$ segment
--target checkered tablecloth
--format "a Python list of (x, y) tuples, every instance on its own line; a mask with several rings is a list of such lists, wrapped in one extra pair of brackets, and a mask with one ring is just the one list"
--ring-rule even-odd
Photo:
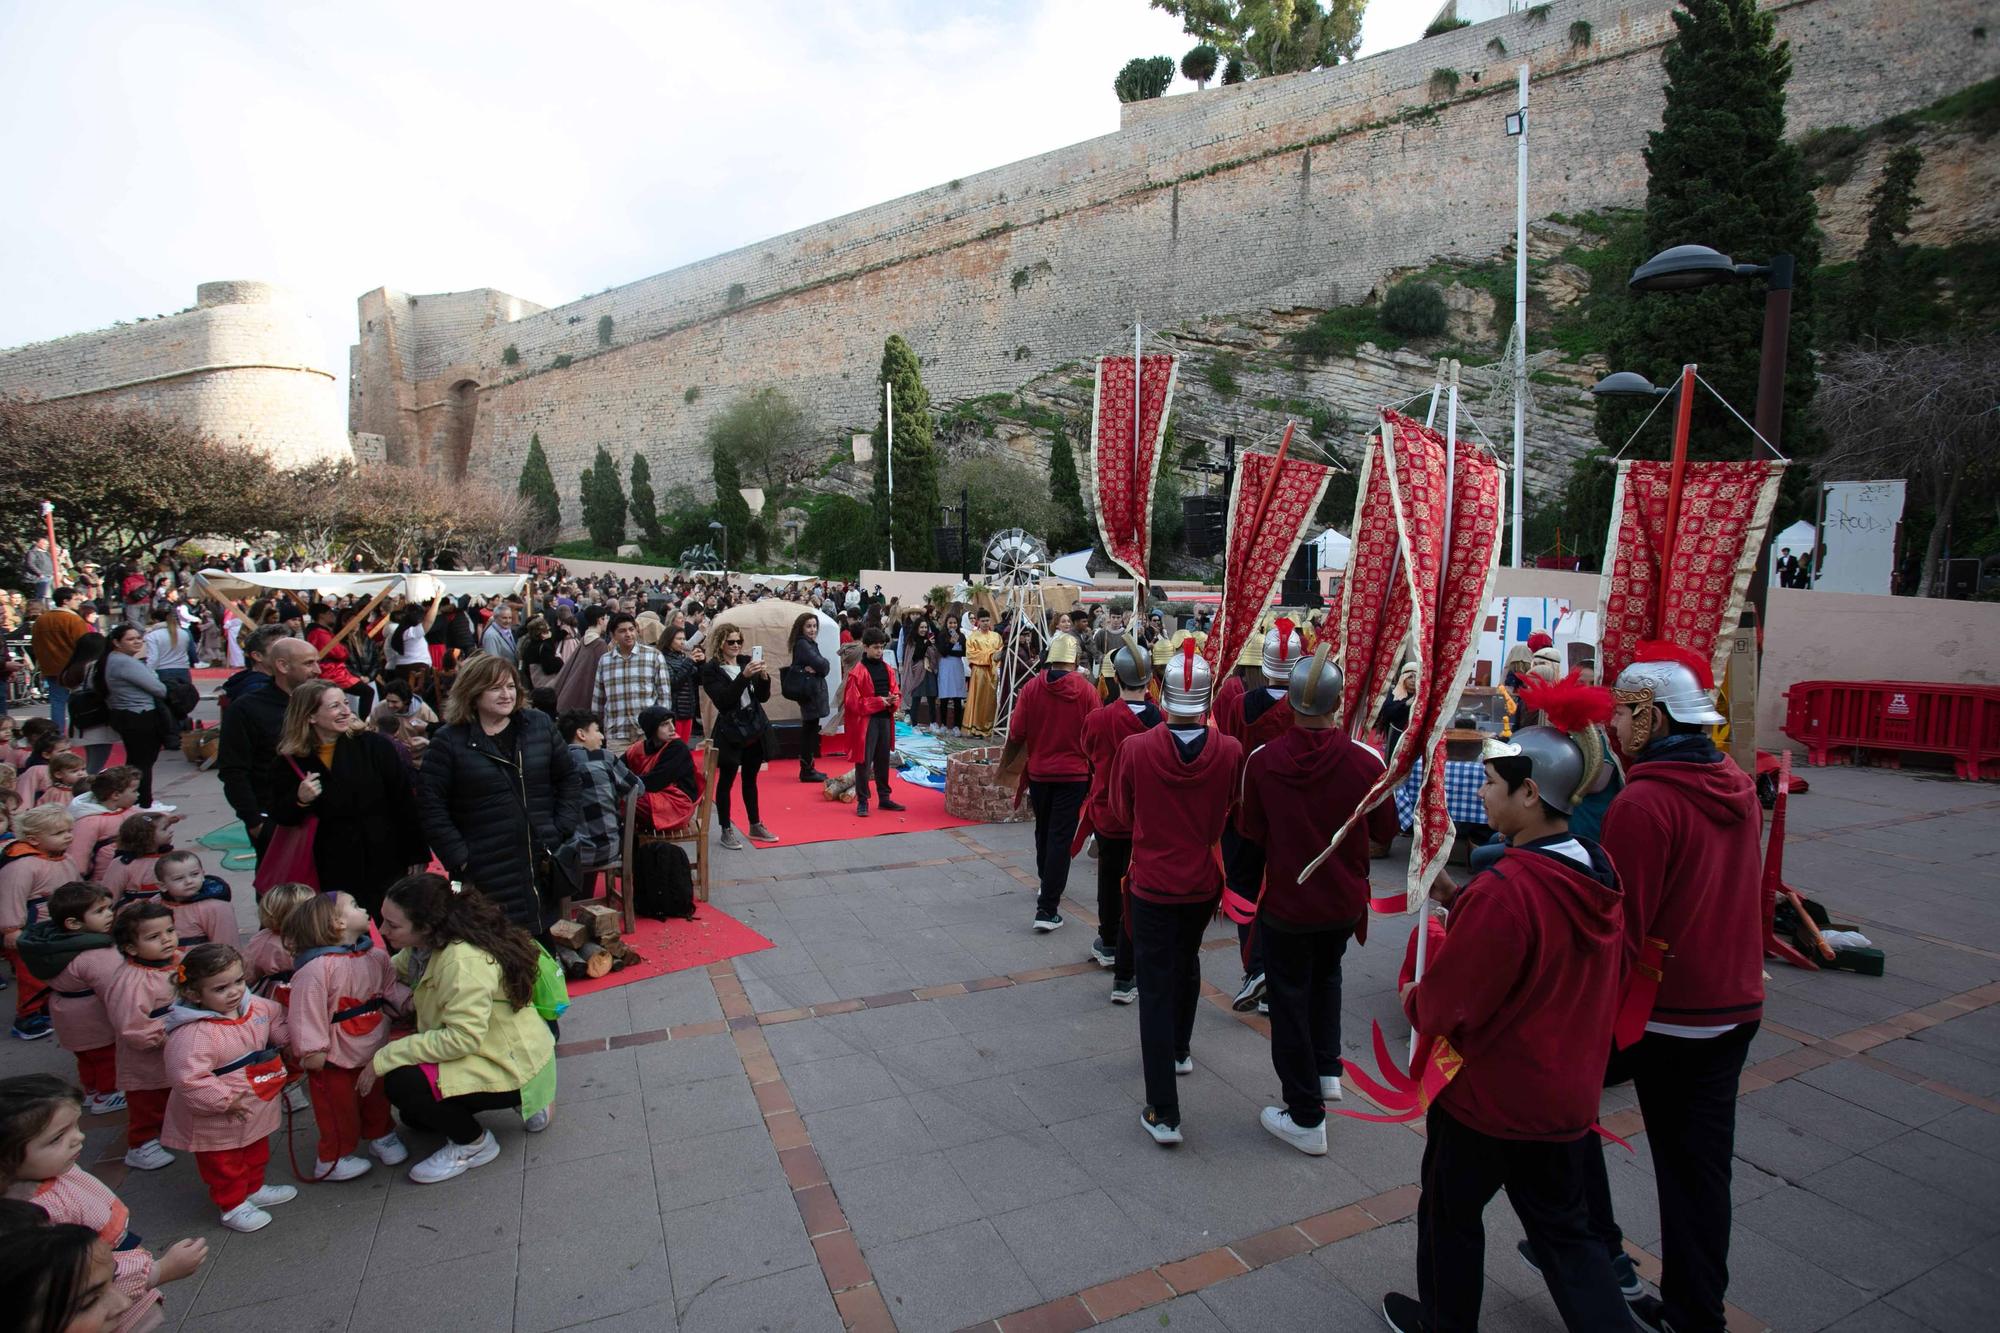
[[(1485, 824), (1485, 812), (1477, 791), (1484, 781), (1484, 766), (1479, 761), (1447, 761), (1445, 779), (1448, 812), (1456, 824)], [(1411, 824), (1423, 771), (1423, 761), (1419, 759), (1404, 782), (1393, 791), (1400, 826), (1407, 829)]]

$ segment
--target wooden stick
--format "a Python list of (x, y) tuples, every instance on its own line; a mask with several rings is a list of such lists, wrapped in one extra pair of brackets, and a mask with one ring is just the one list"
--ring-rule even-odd
[(358, 626), (362, 623), (370, 612), (386, 598), (394, 586), (393, 582), (376, 594), (350, 619), (336, 632), (325, 647), (321, 649), (319, 656), (323, 659), (327, 651), (339, 644)]

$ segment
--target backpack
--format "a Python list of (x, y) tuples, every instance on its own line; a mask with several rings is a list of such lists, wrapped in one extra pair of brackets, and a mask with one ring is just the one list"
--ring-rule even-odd
[(634, 910), (637, 915), (663, 921), (672, 918), (692, 919), (697, 914), (688, 855), (676, 843), (657, 841), (641, 841), (635, 851), (637, 863), (633, 873)]

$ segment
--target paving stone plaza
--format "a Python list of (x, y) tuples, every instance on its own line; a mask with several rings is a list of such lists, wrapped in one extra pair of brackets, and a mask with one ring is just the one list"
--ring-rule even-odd
[[(117, 1188), (150, 1245), (197, 1233), (213, 1247), (204, 1271), (168, 1289), (171, 1329), (370, 1330), (419, 1317), (436, 1329), (940, 1330), (1380, 1328), (1379, 1296), (1414, 1283), (1416, 1183), (1423, 1139), (1410, 1128), (1333, 1119), (1328, 1157), (1303, 1158), (1258, 1127), (1258, 1109), (1278, 1099), (1262, 1021), (1227, 1009), (1238, 975), (1231, 933), (1211, 929), (1181, 1147), (1164, 1151), (1143, 1134), (1136, 1009), (1108, 1004), (1109, 976), (1088, 960), (1095, 863), (1076, 861), (1063, 931), (1031, 934), (1031, 828), (1009, 824), (718, 854), (713, 903), (773, 940), (773, 949), (583, 997), (563, 1020), (555, 1124), (538, 1138), (494, 1114), (501, 1158), (459, 1179), (427, 1188), (381, 1166), (354, 1183), (308, 1187), (253, 1236), (221, 1231), (189, 1162), (146, 1174), (120, 1164), (122, 1116), (90, 1118), (84, 1160)], [(1993, 787), (1911, 772), (1825, 768), (1792, 804), (1786, 878), (1865, 930), (1889, 956), (1882, 979), (1772, 966), (1767, 1014), (1742, 1081), (1737, 1125), (1731, 1328), (1894, 1330), (1975, 1328), (2000, 1275), (2000, 891)], [(1515, 1253), (1519, 1224), (1502, 1199), (1487, 1211), (1485, 1328), (1557, 1329), (1552, 1300)], [(1345, 961), (1346, 1052), (1365, 1054), (1371, 1019), (1402, 1034), (1391, 987), (1408, 925), (1385, 917)], [(1610, 1091), (1603, 1122), (1640, 1151), (1611, 1150), (1611, 1183), (1641, 1271), (1656, 1277), (1657, 1210), (1643, 1128), (1627, 1092)], [(160, 788), (196, 836), (228, 820), (215, 777), (168, 758)], [(53, 1042), (5, 1045), (6, 1072), (72, 1070)], [(301, 1114), (290, 1153), (309, 1162), (314, 1130)], [(239, 919), (252, 929), (248, 875), (233, 875)], [(1374, 863), (1378, 885), (1399, 881), (1401, 857)], [(281, 1135), (271, 1178), (292, 1178)]]

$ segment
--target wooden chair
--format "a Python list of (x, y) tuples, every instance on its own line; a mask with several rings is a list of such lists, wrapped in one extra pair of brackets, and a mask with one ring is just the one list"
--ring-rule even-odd
[(713, 812), (717, 757), (713, 746), (703, 743), (695, 752), (702, 776), (702, 796), (692, 817), (677, 828), (663, 832), (639, 828), (638, 803), (642, 788), (635, 787), (624, 803), (621, 866), (621, 897), (628, 930), (632, 928), (632, 876), (636, 873), (638, 845), (648, 842), (692, 843), (694, 893), (697, 902), (708, 902), (710, 894), (710, 829)]

